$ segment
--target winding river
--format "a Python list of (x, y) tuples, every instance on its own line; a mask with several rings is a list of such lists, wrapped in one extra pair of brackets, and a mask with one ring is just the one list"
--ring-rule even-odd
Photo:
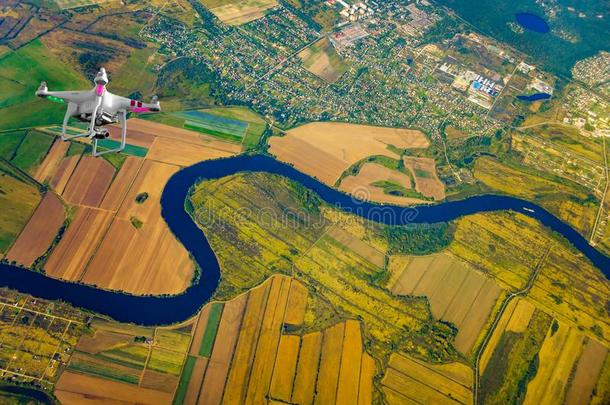
[(293, 180), (314, 191), (325, 201), (343, 210), (351, 212), (366, 218), (392, 225), (412, 223), (432, 223), (453, 220), (461, 216), (484, 212), (507, 210), (516, 211), (536, 219), (568, 240), (610, 279), (610, 258), (593, 248), (578, 232), (544, 209), (530, 202), (508, 196), (488, 195), (471, 197), (464, 200), (414, 208), (381, 205), (357, 200), (328, 186), (288, 165), (269, 157), (259, 155), (253, 156), (240, 155), (235, 157), (201, 162), (181, 170), (173, 175), (165, 187), (161, 199), (162, 215), (172, 232), (191, 254), (201, 269), (200, 283), (190, 286), (183, 294), (170, 296), (137, 296), (99, 289), (92, 286), (52, 279), (43, 274), (0, 263), (0, 285), (41, 298), (53, 300), (60, 299), (73, 305), (107, 315), (121, 322), (131, 322), (144, 325), (168, 324), (182, 321), (193, 315), (213, 294), (220, 280), (220, 267), (215, 255), (204, 234), (184, 209), (184, 202), (191, 187), (202, 179), (217, 179), (244, 171), (258, 171), (281, 175)]

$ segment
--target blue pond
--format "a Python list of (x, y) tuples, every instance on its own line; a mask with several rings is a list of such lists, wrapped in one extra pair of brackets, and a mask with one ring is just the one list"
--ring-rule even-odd
[(539, 33), (547, 33), (550, 31), (550, 27), (544, 19), (532, 13), (523, 12), (521, 13), (517, 13), (515, 16), (517, 23), (525, 29)]
[(536, 94), (526, 95), (519, 95), (516, 97), (520, 100), (525, 101), (532, 101), (547, 100), (551, 98), (551, 95), (547, 93), (534, 93)]
[(536, 219), (568, 240), (610, 279), (610, 258), (594, 248), (575, 230), (549, 212), (533, 203), (509, 196), (483, 195), (434, 205), (409, 208), (376, 204), (357, 200), (324, 184), (292, 167), (266, 156), (241, 156), (201, 162), (181, 170), (173, 175), (165, 187), (161, 198), (162, 216), (174, 234), (190, 253), (201, 269), (200, 280), (180, 295), (166, 296), (135, 296), (96, 288), (92, 286), (62, 281), (50, 278), (40, 273), (0, 263), (0, 286), (11, 288), (44, 299), (60, 299), (77, 306), (109, 316), (119, 321), (150, 325), (175, 323), (187, 319), (211, 298), (220, 281), (221, 271), (219, 263), (205, 235), (185, 210), (185, 203), (190, 187), (202, 179), (218, 179), (243, 171), (258, 171), (285, 176), (316, 192), (323, 200), (344, 211), (375, 221), (393, 225), (450, 221), (462, 216), (483, 212), (508, 210), (518, 212)]

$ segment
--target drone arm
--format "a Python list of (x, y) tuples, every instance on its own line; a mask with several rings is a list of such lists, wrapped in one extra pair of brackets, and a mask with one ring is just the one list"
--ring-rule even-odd
[(95, 129), (94, 131), (95, 125), (95, 121), (97, 117), (97, 112), (102, 103), (102, 98), (103, 97), (100, 96), (96, 97), (96, 102), (95, 106), (91, 115), (90, 130), (88, 136), (91, 140), (95, 135)]

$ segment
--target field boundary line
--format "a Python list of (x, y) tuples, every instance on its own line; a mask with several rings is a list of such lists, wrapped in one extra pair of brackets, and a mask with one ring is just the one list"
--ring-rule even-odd
[(605, 177), (605, 188), (601, 200), (600, 205), (593, 228), (591, 234), (589, 243), (593, 246), (597, 245), (594, 241), (595, 236), (604, 208), (605, 199), (608, 192), (609, 184), (610, 180), (608, 172), (608, 163), (605, 137), (602, 137), (603, 150), (605, 170), (604, 169)]
[(510, 293), (505, 299), (498, 311), (480, 346), (475, 357), (474, 377), (473, 386), (473, 405), (478, 405), (478, 394), (480, 382), (479, 365), (481, 357), (508, 305), (516, 297), (526, 296), (533, 286), (554, 245), (554, 243), (550, 242), (546, 250), (539, 259), (534, 270), (524, 288), (520, 290)]

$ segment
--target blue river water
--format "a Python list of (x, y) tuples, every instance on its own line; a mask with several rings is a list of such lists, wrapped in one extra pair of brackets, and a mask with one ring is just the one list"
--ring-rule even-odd
[(252, 156), (241, 155), (236, 157), (201, 162), (181, 170), (172, 176), (165, 187), (161, 199), (162, 215), (172, 232), (191, 254), (201, 269), (200, 281), (179, 295), (167, 296), (137, 296), (99, 289), (91, 286), (52, 279), (43, 274), (0, 263), (0, 286), (8, 287), (41, 298), (54, 300), (59, 299), (77, 306), (110, 316), (118, 321), (149, 325), (169, 324), (184, 320), (193, 315), (213, 294), (220, 280), (221, 269), (216, 257), (203, 232), (194, 222), (184, 208), (184, 203), (191, 187), (202, 179), (219, 179), (242, 171), (258, 171), (281, 175), (293, 180), (314, 191), (325, 201), (341, 209), (372, 220), (392, 225), (415, 223), (432, 223), (450, 221), (462, 216), (483, 212), (511, 210), (533, 217), (568, 240), (610, 279), (610, 258), (595, 249), (575, 230), (544, 209), (530, 202), (508, 196), (486, 195), (471, 197), (463, 200), (413, 208), (380, 205), (356, 200), (352, 197), (336, 190), (293, 168), (272, 158), (260, 155)]
[(515, 18), (517, 23), (525, 29), (539, 33), (548, 33), (550, 30), (548, 23), (542, 18), (537, 15), (530, 13), (524, 12), (515, 14)]

